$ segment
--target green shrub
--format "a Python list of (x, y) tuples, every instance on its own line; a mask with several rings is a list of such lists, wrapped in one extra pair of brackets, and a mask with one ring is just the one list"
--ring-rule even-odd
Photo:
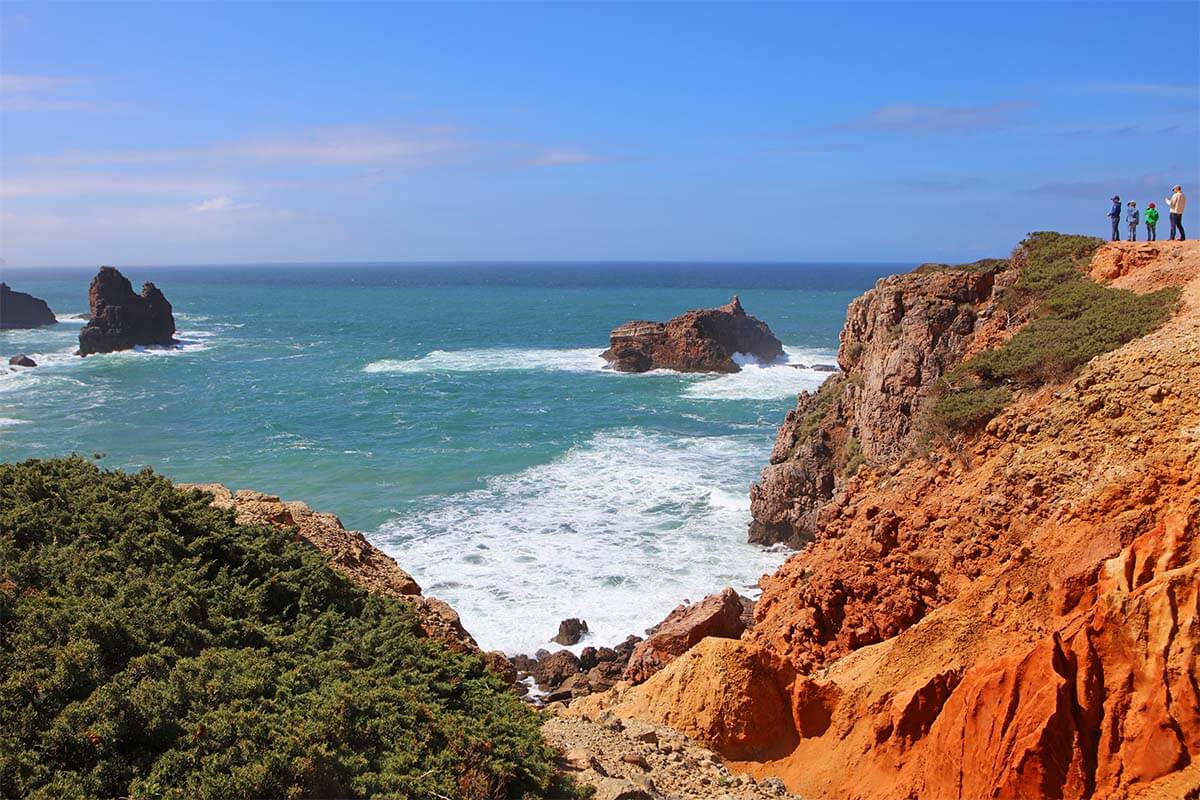
[(852, 477), (862, 467), (866, 460), (861, 448), (860, 442), (855, 437), (850, 437), (847, 441), (845, 448), (845, 463), (843, 471), (846, 477)]
[(935, 417), (951, 429), (959, 431), (968, 431), (977, 429), (987, 422), (1008, 404), (1012, 398), (1011, 392), (1003, 387), (974, 387), (948, 393), (940, 398), (934, 408)]
[(545, 796), (555, 779), (551, 752), (540, 738), (537, 717), (475, 657), (451, 652), (422, 635), (411, 609), (401, 601), (368, 593), (333, 571), (314, 549), (273, 528), (234, 524), (231, 512), (213, 508), (199, 492), (183, 492), (148, 470), (135, 475), (100, 470), (80, 457), (0, 466), (0, 796), (35, 798), (297, 798), (307, 797), (476, 798)]
[(1011, 339), (998, 348), (980, 353), (945, 375), (949, 391), (934, 406), (935, 417), (952, 429), (963, 430), (981, 426), (1011, 400), (1010, 385), (1032, 387), (1063, 379), (1091, 359), (1146, 334), (1168, 319), (1180, 293), (1176, 287), (1142, 295), (1098, 284), (1085, 274), (1086, 267), (1103, 242), (1093, 237), (1041, 232), (1033, 234), (1017, 248), (1012, 260), (1021, 268), (1017, 281), (1002, 294), (1001, 305), (1031, 318)]
[(981, 273), (998, 272), (1009, 264), (1008, 259), (986, 258), (972, 262), (954, 265), (939, 263), (927, 263), (919, 265), (913, 272), (919, 274), (953, 271), (960, 272), (974, 272)]

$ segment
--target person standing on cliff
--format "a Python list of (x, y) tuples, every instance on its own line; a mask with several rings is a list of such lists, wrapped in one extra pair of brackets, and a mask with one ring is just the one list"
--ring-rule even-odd
[(1144, 220), (1147, 231), (1147, 241), (1156, 241), (1156, 225), (1160, 215), (1156, 208), (1156, 204), (1150, 201), (1144, 215)]
[(1127, 203), (1128, 208), (1126, 214), (1126, 219), (1128, 226), (1128, 240), (1132, 242), (1136, 241), (1136, 232), (1140, 220), (1136, 202), (1131, 200)]
[(1169, 238), (1173, 241), (1176, 237), (1176, 230), (1178, 230), (1180, 241), (1184, 241), (1186, 238), (1182, 222), (1182, 218), (1186, 202), (1186, 198), (1180, 185), (1176, 185), (1173, 189), (1173, 194), (1167, 201), (1169, 210), (1170, 232)]
[(1120, 241), (1120, 235), (1119, 227), (1121, 214), (1121, 205), (1119, 196), (1112, 196), (1112, 206), (1108, 215), (1111, 223), (1111, 235), (1112, 241)]

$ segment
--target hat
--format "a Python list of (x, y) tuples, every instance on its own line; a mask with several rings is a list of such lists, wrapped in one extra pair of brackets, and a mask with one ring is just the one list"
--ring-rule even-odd
[(1120, 199), (1120, 197), (1116, 195), (1114, 195), (1111, 199), (1114, 201), (1119, 201)]
[(1136, 206), (1136, 201), (1130, 200), (1129, 202), (1128, 200), (1128, 205), (1132, 206)]
[(1150, 202), (1148, 205), (1148, 208), (1155, 208), (1155, 204), (1154, 202)]

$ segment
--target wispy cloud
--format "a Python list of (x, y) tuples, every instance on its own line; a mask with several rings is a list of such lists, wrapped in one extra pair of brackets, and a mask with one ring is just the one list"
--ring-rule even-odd
[(191, 210), (198, 213), (227, 212), (242, 211), (257, 208), (257, 204), (245, 203), (236, 203), (227, 195), (216, 196), (191, 206)]
[(936, 178), (924, 179), (915, 179), (900, 181), (899, 185), (903, 188), (919, 191), (936, 192), (957, 192), (988, 187), (990, 182), (980, 177), (962, 177), (941, 179)]
[(884, 131), (908, 133), (936, 133), (994, 128), (1013, 124), (1026, 112), (1036, 107), (1034, 103), (1027, 101), (1005, 101), (986, 105), (964, 106), (947, 105), (895, 104), (882, 106), (838, 127), (843, 129)]
[(201, 176), (135, 176), (106, 173), (75, 173), (67, 174), (7, 177), (0, 185), (0, 197), (12, 198), (76, 197), (94, 195), (167, 195), (171, 194), (201, 196), (226, 194), (237, 181), (230, 179)]
[(75, 77), (0, 73), (0, 111), (8, 113), (27, 112), (102, 112), (116, 110), (121, 105), (61, 96), (63, 92), (83, 83), (82, 79)]
[(1135, 96), (1195, 99), (1200, 98), (1200, 84), (1175, 84), (1123, 82), (1093, 84), (1087, 88), (1090, 93)]
[(546, 150), (538, 154), (526, 163), (535, 166), (557, 166), (590, 163), (600, 160), (598, 156), (583, 150), (572, 148), (560, 147)]
[(473, 148), (458, 129), (447, 127), (432, 127), (400, 132), (392, 132), (362, 128), (345, 128), (323, 129), (290, 136), (258, 137), (213, 147), (213, 156), (323, 166), (422, 166), (449, 161)]
[(1069, 180), (1054, 181), (1041, 184), (1021, 191), (1026, 195), (1052, 195), (1077, 198), (1099, 198), (1102, 202), (1115, 194), (1122, 196), (1145, 195), (1155, 196), (1160, 194), (1165, 198), (1174, 182), (1178, 181), (1160, 174), (1143, 174), (1135, 176), (1116, 176), (1105, 179)]

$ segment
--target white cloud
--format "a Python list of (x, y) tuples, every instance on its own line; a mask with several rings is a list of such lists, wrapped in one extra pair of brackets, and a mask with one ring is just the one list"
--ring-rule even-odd
[(107, 173), (74, 173), (50, 175), (6, 177), (0, 184), (0, 197), (9, 198), (67, 197), (98, 195), (179, 194), (190, 195), (220, 195), (227, 192), (235, 182), (227, 179), (191, 176), (135, 176)]
[(0, 93), (6, 94), (19, 93), (33, 93), (58, 90), (79, 83), (80, 79), (72, 77), (28, 75), (22, 75), (10, 73), (0, 73)]
[(230, 197), (226, 195), (221, 195), (203, 201), (190, 207), (192, 211), (200, 213), (240, 211), (258, 207), (256, 204), (240, 204), (234, 203)]
[(1143, 96), (1196, 99), (1200, 96), (1200, 84), (1170, 84), (1127, 82), (1121, 82), (1096, 84), (1088, 88), (1092, 93)]
[(390, 132), (359, 128), (324, 129), (291, 136), (252, 138), (230, 144), (218, 145), (211, 150), (215, 156), (322, 166), (358, 166), (375, 165), (424, 166), (453, 160), (473, 149), (456, 129), (439, 127), (418, 129), (405, 132)]
[(10, 73), (0, 74), (0, 112), (10, 113), (25, 112), (104, 112), (119, 109), (121, 104), (103, 103), (60, 96), (62, 92), (83, 82), (81, 78), (62, 76), (27, 75)]

